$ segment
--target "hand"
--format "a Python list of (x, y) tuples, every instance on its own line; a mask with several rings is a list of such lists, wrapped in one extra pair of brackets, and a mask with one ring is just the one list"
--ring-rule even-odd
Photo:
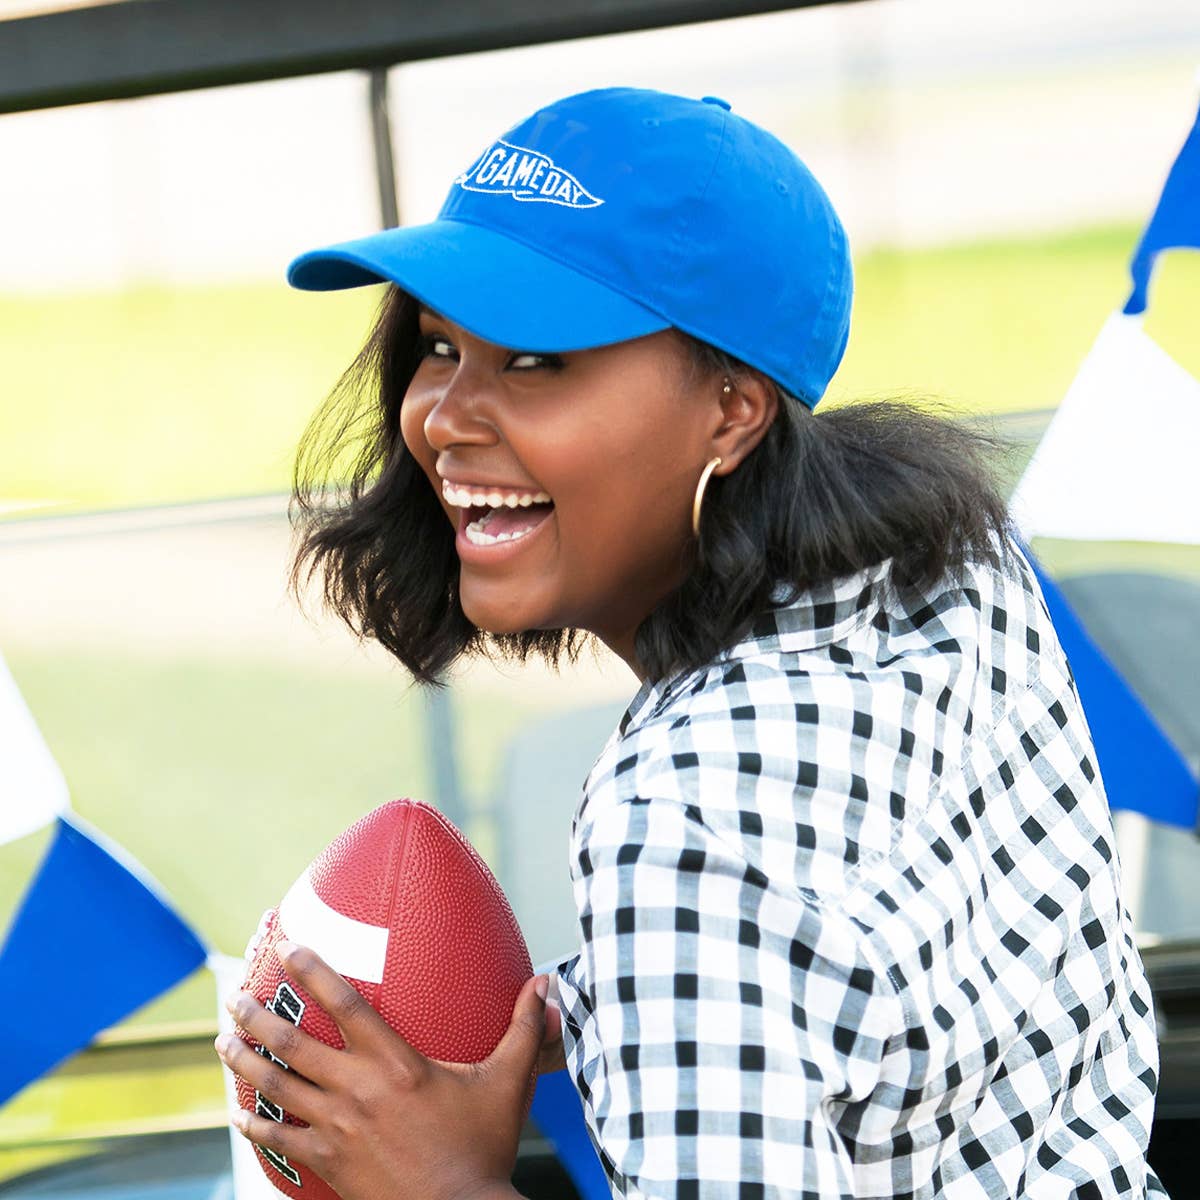
[(248, 1140), (313, 1169), (345, 1200), (460, 1200), (472, 1196), (514, 1195), (509, 1180), (514, 1169), (527, 1089), (547, 1032), (544, 999), (534, 988), (547, 977), (538, 975), (526, 982), (515, 1003), (512, 1022), (490, 1058), (475, 1064), (448, 1063), (426, 1058), (397, 1034), (354, 988), (310, 950), (281, 942), (277, 951), (288, 977), (306, 992), (335, 1020), (346, 1046), (342, 1051), (328, 1046), (262, 1007), (248, 992), (238, 992), (227, 1004), (241, 1028), (287, 1064), (287, 1071), (256, 1052), (239, 1037), (223, 1034), (216, 1042), (221, 1059), (246, 1082), (309, 1127), (276, 1122), (241, 1110), (232, 1121)]
[(566, 1068), (562, 1032), (561, 1013), (556, 1003), (545, 1004), (545, 1031), (538, 1059), (538, 1074), (547, 1074)]

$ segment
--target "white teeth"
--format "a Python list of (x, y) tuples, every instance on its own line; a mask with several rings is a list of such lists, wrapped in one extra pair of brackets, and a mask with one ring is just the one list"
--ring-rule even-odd
[(468, 541), (477, 545), (488, 545), (500, 542), (518, 540), (530, 533), (533, 529), (527, 529), (501, 533), (497, 535), (491, 535), (484, 531), (482, 521), (476, 521), (468, 524), (465, 529), (465, 535)]
[(512, 492), (505, 494), (496, 491), (484, 492), (453, 484), (449, 481), (443, 481), (443, 495), (448, 503), (457, 507), (485, 506), (494, 508), (503, 507), (513, 508), (529, 506), (536, 503), (551, 503), (551, 497), (543, 491), (531, 494)]

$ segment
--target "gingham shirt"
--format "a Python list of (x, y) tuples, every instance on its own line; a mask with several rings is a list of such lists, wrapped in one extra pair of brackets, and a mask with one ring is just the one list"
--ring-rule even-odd
[(1074, 682), (1029, 566), (1016, 550), (1003, 571), (973, 565), (959, 587), (948, 583), (902, 602), (884, 592), (885, 564), (762, 616), (744, 641), (700, 671), (640, 689), (590, 774), (571, 828), (571, 861), (582, 951), (557, 966), (567, 1062), (614, 1196), (714, 1200), (739, 1197), (1096, 1200), (1166, 1195), (1146, 1161), (1159, 1059), (1150, 993), (1121, 894), (1111, 818)]

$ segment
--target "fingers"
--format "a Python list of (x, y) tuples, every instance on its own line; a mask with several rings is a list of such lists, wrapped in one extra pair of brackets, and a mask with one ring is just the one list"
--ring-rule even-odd
[(553, 1073), (566, 1067), (561, 1014), (558, 1004), (548, 999), (545, 1008), (545, 1030), (538, 1060), (538, 1069), (541, 1074)]
[(385, 1046), (395, 1062), (417, 1073), (426, 1060), (383, 1020), (362, 994), (322, 960), (313, 949), (282, 940), (277, 944), (276, 952), (289, 978), (309, 994), (337, 1025), (347, 1050)]
[(552, 1042), (547, 1042), (542, 1046), (538, 1059), (538, 1075), (551, 1074), (566, 1068), (565, 1049), (562, 1040), (558, 1039)]
[(384, 1023), (362, 994), (336, 972), (313, 949), (282, 940), (277, 944), (276, 952), (289, 978), (301, 986), (336, 1023), (348, 1048), (356, 1037), (359, 1042)]
[(566, 1069), (565, 1053), (561, 1040), (551, 1046), (543, 1047), (538, 1059), (538, 1071), (539, 1075), (551, 1074)]
[(547, 1000), (545, 1007), (545, 1027), (544, 1044), (549, 1045), (556, 1042), (561, 1044), (562, 1038), (562, 1023), (561, 1012), (557, 1004)]
[(521, 1080), (527, 1079), (538, 1060), (545, 1036), (546, 1026), (546, 1008), (545, 997), (548, 980), (546, 974), (530, 977), (523, 986), (516, 1000), (510, 1025), (488, 1061), (489, 1067)]
[(251, 993), (240, 991), (228, 999), (226, 1006), (240, 1028), (261, 1044), (280, 1063), (322, 1087), (330, 1085), (338, 1063), (338, 1051), (301, 1030), (295, 1023), (275, 1014), (259, 1003)]
[(253, 1087), (266, 1102), (303, 1121), (310, 1121), (316, 1111), (321, 1093), (314, 1084), (302, 1078), (268, 1053), (257, 1051), (240, 1038), (231, 1034), (222, 1034), (216, 1039), (215, 1046), (223, 1062), (237, 1075)]
[(314, 1130), (303, 1128), (239, 1110), (230, 1120), (240, 1133), (274, 1160), (280, 1160), (277, 1167), (285, 1172), (297, 1164), (309, 1166), (322, 1175), (328, 1168), (329, 1154), (324, 1142)]

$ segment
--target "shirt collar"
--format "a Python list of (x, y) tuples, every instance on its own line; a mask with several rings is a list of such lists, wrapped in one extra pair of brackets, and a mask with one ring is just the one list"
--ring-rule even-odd
[(790, 604), (786, 602), (788, 588), (780, 587), (772, 597), (780, 607), (769, 609), (759, 615), (744, 638), (719, 657), (718, 661), (742, 658), (765, 653), (805, 651), (840, 641), (872, 617), (882, 601), (882, 591), (893, 564), (891, 559), (863, 571), (801, 592)]
[(742, 639), (699, 670), (681, 673), (664, 680), (644, 682), (629, 705), (619, 727), (621, 733), (638, 724), (662, 701), (677, 694), (716, 665), (772, 653), (806, 651), (840, 641), (871, 619), (882, 603), (882, 595), (893, 561), (889, 559), (862, 571), (801, 592), (791, 603), (787, 603), (788, 587), (780, 586), (772, 595), (773, 602), (781, 606), (760, 613)]

